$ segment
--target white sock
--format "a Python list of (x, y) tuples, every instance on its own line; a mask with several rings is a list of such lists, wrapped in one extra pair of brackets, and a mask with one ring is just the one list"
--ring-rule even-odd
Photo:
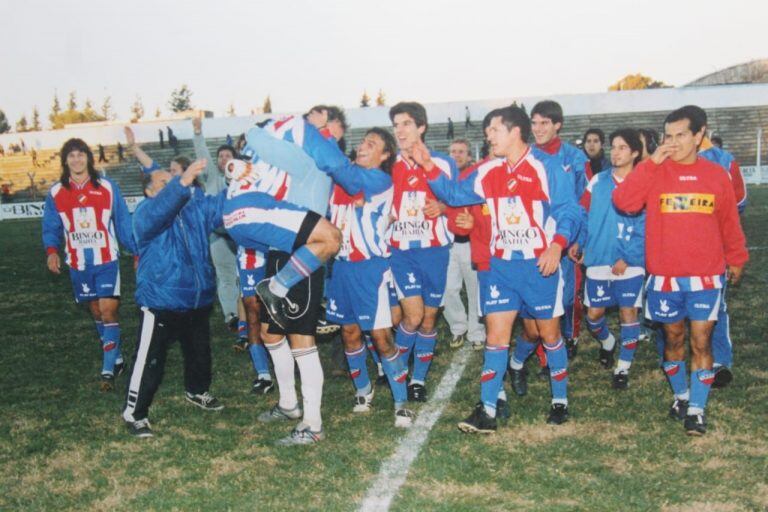
[(509, 363), (509, 367), (513, 370), (519, 371), (523, 368), (524, 364), (518, 361), (513, 357), (512, 356)]
[(279, 393), (279, 400), (278, 404), (282, 409), (291, 410), (297, 406), (298, 402), (295, 385), (294, 362), (294, 358), (288, 345), (286, 338), (282, 338), (279, 342), (272, 344), (264, 343), (272, 359)]
[(268, 286), (270, 291), (277, 296), (283, 298), (287, 296), (289, 289), (280, 283), (279, 284), (278, 280), (273, 277), (269, 280)]
[(484, 409), (486, 413), (489, 417), (494, 418), (496, 417), (496, 409), (495, 407), (491, 407), (487, 405), (483, 405)]
[(688, 401), (689, 399), (689, 394), (690, 396), (689, 390), (686, 390), (684, 393), (680, 394), (676, 394), (674, 395), (676, 399), (681, 400)]
[(624, 373), (628, 373), (632, 363), (631, 361), (626, 361), (619, 359), (617, 363), (617, 366), (614, 372), (614, 374)]
[(607, 351), (611, 351), (614, 347), (616, 342), (615, 338), (612, 333), (611, 333), (607, 339), (603, 341), (601, 341), (602, 348)]
[(506, 401), (507, 400), (507, 396), (506, 392), (504, 388), (502, 388), (499, 392), (497, 396), (497, 400), (502, 400)]
[(298, 365), (301, 379), (301, 388), (303, 400), (303, 423), (309, 425), (310, 429), (315, 432), (322, 430), (321, 407), (322, 393), (324, 378), (317, 347), (313, 347), (305, 349), (292, 349), (291, 351)]

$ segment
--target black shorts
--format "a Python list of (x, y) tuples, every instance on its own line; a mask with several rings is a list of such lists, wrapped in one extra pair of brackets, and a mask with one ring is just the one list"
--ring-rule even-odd
[[(321, 313), (322, 301), (324, 293), (325, 267), (320, 267), (311, 274), (309, 278), (305, 278), (290, 289), (286, 298), (290, 303), (286, 310), (286, 315), (290, 320), (284, 329), (274, 323), (271, 317), (267, 319), (268, 325), (268, 332), (272, 334), (284, 334), (315, 335), (317, 323)], [(309, 211), (296, 237), (293, 249), (294, 251), (306, 243), (313, 229), (322, 217), (315, 212)], [(292, 255), (286, 252), (270, 250), (267, 257), (266, 270), (266, 278), (273, 277), (289, 260)]]

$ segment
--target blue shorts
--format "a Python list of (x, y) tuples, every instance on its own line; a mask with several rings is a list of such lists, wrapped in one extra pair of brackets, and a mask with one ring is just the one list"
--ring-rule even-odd
[(295, 249), (296, 237), (306, 222), (312, 221), (316, 224), (318, 215), (302, 207), (283, 201), (279, 201), (267, 194), (258, 192), (249, 192), (224, 201), (223, 210), (224, 227), (237, 245), (248, 248), (258, 247), (266, 245), (283, 252), (292, 253)]
[(585, 283), (584, 306), (595, 308), (603, 308), (615, 306), (622, 308), (640, 308), (642, 305), (642, 294), (644, 282), (644, 275), (638, 275), (633, 277), (625, 279), (593, 279), (588, 276)]
[(247, 250), (242, 247), (238, 247), (237, 257), (238, 263), (239, 284), (242, 297), (251, 297), (256, 295), (255, 289), (257, 283), (265, 278), (266, 268), (266, 254), (268, 251), (268, 246), (263, 246), (259, 249), (251, 249)]
[(120, 274), (118, 261), (115, 260), (104, 264), (91, 266), (81, 271), (70, 268), (69, 272), (73, 288), (74, 296), (77, 303), (90, 302), (102, 298), (120, 297)]
[(265, 279), (266, 265), (255, 268), (246, 270), (238, 267), (240, 289), (242, 297), (252, 297), (256, 295), (255, 289), (258, 282)]
[(491, 259), (490, 271), (477, 274), (481, 278), (480, 289), (481, 305), (484, 315), (502, 312), (518, 311), (522, 317), (537, 319), (550, 319), (564, 315), (563, 302), (563, 289), (564, 285), (560, 269), (548, 277), (542, 276), (537, 268), (537, 259), (515, 260), (503, 260), (495, 257)]
[(394, 277), (390, 283), (389, 290), (389, 300), (390, 308), (399, 307), (399, 301), (394, 283)]
[(646, 299), (645, 310), (646, 318), (663, 323), (676, 323), (687, 318), (693, 321), (716, 321), (722, 298), (722, 289), (710, 289), (694, 291), (658, 291), (649, 286), (646, 290)]
[(392, 248), (390, 263), (397, 292), (398, 299), (418, 296), (422, 297), (425, 306), (437, 308), (441, 306), (446, 285), (450, 250), (449, 246), (403, 250)]
[(391, 274), (388, 259), (375, 257), (369, 260), (354, 262), (339, 260), (334, 262), (331, 276), (327, 283), (326, 294), (327, 301), (326, 310), (326, 318), (330, 322), (342, 325), (358, 324), (363, 331), (392, 327), (389, 297)]

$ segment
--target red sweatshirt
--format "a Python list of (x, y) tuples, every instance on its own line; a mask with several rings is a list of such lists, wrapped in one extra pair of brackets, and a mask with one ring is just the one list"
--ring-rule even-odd
[[(470, 239), (471, 260), (477, 271), (487, 271), (490, 267), (490, 242), (492, 234), (492, 224), (489, 210), (486, 203), (466, 207), (472, 215), (474, 219), (474, 224), (472, 230), (463, 229), (456, 226), (456, 214), (463, 212), (465, 207), (454, 208), (450, 207), (447, 208), (445, 214), (448, 219), (448, 229), (455, 234), (464, 236), (469, 235)], [(459, 180), (463, 180), (470, 174), (480, 165), (488, 160), (487, 158), (477, 163), (468, 167), (461, 172), (459, 176)]]
[(718, 165), (698, 156), (696, 163), (685, 165), (667, 159), (658, 166), (649, 159), (639, 164), (613, 192), (613, 202), (617, 208), (629, 213), (635, 213), (646, 207), (646, 264), (649, 274), (667, 277), (709, 277), (724, 274), (726, 265), (743, 266), (748, 260), (745, 238), (739, 220), (734, 191), (727, 174)]

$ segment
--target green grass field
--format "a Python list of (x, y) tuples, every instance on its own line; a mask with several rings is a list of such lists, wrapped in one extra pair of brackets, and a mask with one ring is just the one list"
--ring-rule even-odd
[[(380, 388), (371, 414), (363, 417), (351, 413), (352, 386), (348, 379), (326, 375), (323, 410), (327, 441), (312, 447), (277, 448), (273, 442), (287, 433), (291, 425), (261, 426), (255, 417), (275, 400), (275, 395), (257, 398), (250, 393), (251, 369), (247, 355), (235, 354), (219, 313), (213, 315), (214, 392), (227, 407), (219, 413), (204, 412), (183, 401), (180, 351), (174, 346), (170, 351), (165, 379), (149, 415), (157, 436), (146, 441), (129, 438), (120, 417), (125, 376), (118, 381), (120, 392), (99, 393), (100, 348), (87, 313), (73, 303), (68, 276), (52, 276), (45, 269), (38, 221), (8, 221), (0, 223), (0, 317), (3, 323), (0, 347), (0, 510), (355, 510), (403, 433), (394, 430), (390, 394)], [(768, 187), (752, 187), (744, 225), (749, 245), (753, 248), (742, 286), (728, 290), (735, 352), (735, 381), (729, 388), (713, 391), (708, 409), (709, 431), (703, 438), (686, 438), (681, 425), (665, 417), (671, 396), (657, 363), (652, 343), (641, 344), (628, 392), (610, 390), (610, 373), (597, 365), (597, 345), (584, 333), (580, 353), (570, 371), (571, 422), (556, 428), (543, 423), (549, 400), (548, 385), (532, 377), (530, 393), (522, 399), (511, 398), (512, 418), (492, 437), (462, 435), (455, 427), (478, 399), (481, 352), (474, 352), (457, 388), (391, 505), (393, 510), (768, 510), (768, 368), (768, 300)], [(133, 353), (137, 320), (130, 261), (124, 262), (122, 322), (125, 351)], [(435, 386), (453, 358), (444, 327), (430, 381)], [(327, 359), (331, 347), (320, 348)]]

